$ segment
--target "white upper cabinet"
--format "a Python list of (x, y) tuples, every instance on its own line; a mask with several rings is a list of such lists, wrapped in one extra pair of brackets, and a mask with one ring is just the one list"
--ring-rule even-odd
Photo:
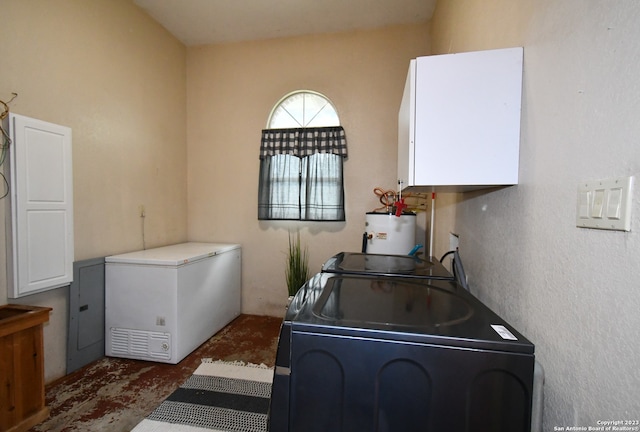
[(10, 184), (10, 210), (7, 220), (7, 252), (8, 298), (15, 298), (71, 284), (73, 277), (74, 242), (73, 231), (72, 145), (70, 128), (10, 113), (7, 120), (12, 142), (9, 147), (10, 157), (10, 171), (7, 177)]
[(398, 178), (403, 187), (418, 191), (463, 191), (518, 183), (523, 51), (521, 47), (504, 49), (421, 57), (411, 61), (399, 114), (398, 129)]

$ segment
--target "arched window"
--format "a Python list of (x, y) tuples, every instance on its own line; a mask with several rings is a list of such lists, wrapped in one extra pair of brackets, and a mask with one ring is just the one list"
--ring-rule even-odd
[(319, 93), (307, 90), (291, 92), (277, 102), (271, 112), (267, 124), (268, 128), (263, 130), (260, 152), (260, 168), (258, 210), (258, 219), (265, 220), (345, 221), (343, 174), (343, 161), (347, 156), (345, 131), (340, 125), (336, 109), (327, 97)]
[(340, 126), (339, 118), (334, 106), (325, 96), (319, 93), (307, 90), (291, 92), (285, 96), (275, 105), (270, 114), (267, 126), (270, 129), (293, 128)]

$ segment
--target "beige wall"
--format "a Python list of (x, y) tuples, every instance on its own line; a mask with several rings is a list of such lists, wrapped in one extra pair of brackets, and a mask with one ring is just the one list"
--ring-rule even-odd
[[(186, 48), (128, 0), (0, 0), (1, 23), (0, 28), (0, 99), (7, 101), (13, 91), (20, 95), (9, 105), (12, 112), (71, 127), (73, 136), (75, 259), (80, 260), (142, 248), (142, 226), (138, 208), (141, 204), (146, 206), (145, 234), (147, 247), (184, 241), (187, 235), (186, 198)], [(66, 362), (67, 313), (68, 289), (64, 288), (15, 300), (6, 298), (5, 255), (3, 245), (0, 249), (0, 304), (11, 302), (54, 307), (49, 321), (45, 328), (45, 372), (47, 381), (64, 375)], [(0, 202), (0, 217), (4, 220), (7, 198)], [(5, 244), (3, 231), (1, 244)]]
[[(359, 251), (366, 213), (379, 205), (372, 191), (375, 186), (396, 188), (397, 132), (397, 116), (410, 58), (429, 53), (428, 26), (423, 24), (368, 31), (291, 38), (190, 48), (187, 55), (188, 95), (188, 140), (189, 240), (237, 242), (243, 246), (243, 312), (257, 314), (282, 315), (287, 296), (284, 274), (284, 266), (289, 230), (300, 230), (303, 241), (309, 246), (311, 268), (314, 274), (328, 257), (342, 250)], [(274, 105), (285, 94), (298, 89), (310, 89), (324, 94), (334, 103), (347, 134), (349, 157), (344, 166), (345, 177), (346, 223), (265, 222), (257, 220), (257, 202), (260, 134)]]
[[(439, 197), (437, 251), (446, 249), (448, 230), (458, 231), (463, 259), (475, 293), (536, 343), (537, 356), (546, 369), (545, 431), (557, 426), (595, 426), (598, 420), (637, 418), (640, 408), (637, 330), (640, 326), (638, 285), (640, 208), (635, 190), (631, 233), (602, 232), (575, 228), (576, 188), (581, 181), (640, 173), (638, 74), (640, 66), (640, 5), (634, 0), (518, 0), (449, 0), (439, 2), (430, 31), (427, 25), (186, 49), (127, 0), (0, 0), (2, 23), (0, 27), (0, 100), (20, 95), (10, 106), (14, 112), (69, 126), (73, 128), (76, 260), (142, 248), (142, 234), (138, 206), (146, 205), (146, 240), (149, 247), (190, 239), (240, 242), (244, 249), (244, 312), (281, 315), (286, 296), (283, 265), (288, 229), (300, 229), (310, 248), (313, 271), (334, 251), (359, 249), (365, 212), (376, 206), (371, 190), (376, 186), (395, 187), (396, 117), (409, 58), (430, 53), (445, 53), (524, 45), (525, 61), (520, 185), (499, 191)], [(350, 156), (345, 165), (347, 223), (299, 224), (257, 222), (256, 209), (259, 136), (272, 106), (283, 94), (302, 87), (322, 92), (335, 103), (348, 135)], [(64, 374), (67, 312), (66, 288), (24, 298), (19, 302), (55, 308), (45, 332), (46, 377), (48, 381)], [(0, 303), (7, 303), (5, 277), (0, 277)], [(4, 214), (7, 199), (0, 201), (0, 215)]]
[[(72, 127), (73, 134), (75, 229), (75, 260), (79, 260), (141, 249), (144, 241), (139, 207), (144, 204), (146, 211), (144, 234), (147, 248), (189, 240), (239, 242), (244, 247), (244, 313), (281, 315), (286, 299), (283, 262), (288, 229), (300, 229), (310, 248), (312, 269), (315, 273), (326, 258), (340, 250), (358, 250), (366, 212), (378, 205), (371, 191), (376, 186), (395, 187), (397, 112), (409, 58), (428, 53), (428, 25), (404, 26), (380, 30), (193, 48), (188, 50), (127, 0), (0, 0), (4, 23), (1, 27), (0, 99), (7, 101), (13, 91), (20, 95), (9, 105), (13, 112)], [(319, 91), (333, 99), (348, 135), (350, 156), (345, 165), (347, 223), (307, 224), (258, 222), (256, 212), (259, 137), (271, 108), (286, 92), (304, 88)], [(48, 382), (65, 373), (68, 289), (63, 288), (17, 300), (8, 299), (3, 264), (0, 282), (0, 303), (19, 303), (54, 307), (50, 321), (45, 327), (45, 374)], [(0, 248), (1, 262), (6, 262), (4, 248)], [(282, 61), (294, 62), (294, 66), (282, 67)], [(2, 200), (0, 214), (4, 215), (6, 200)]]
[(637, 183), (633, 196), (631, 231), (627, 233), (576, 228), (577, 186), (584, 181), (634, 175), (637, 182), (640, 171), (640, 124), (637, 120), (640, 107), (638, 71), (640, 67), (640, 5), (637, 1), (575, 0), (450, 0), (438, 2), (431, 25), (431, 38), (433, 53), (459, 52), (524, 45), (524, 74), (519, 185), (497, 191), (459, 195), (453, 220), (438, 216), (439, 230), (450, 228), (460, 233), (460, 248), (472, 291), (536, 344), (536, 356), (546, 370), (544, 431), (570, 426), (595, 427), (598, 421), (637, 419), (640, 413), (640, 381), (638, 331), (640, 324), (640, 295), (638, 277), (640, 270), (640, 210)]

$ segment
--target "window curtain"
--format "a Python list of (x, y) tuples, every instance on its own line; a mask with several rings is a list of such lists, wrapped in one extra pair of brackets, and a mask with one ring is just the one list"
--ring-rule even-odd
[(260, 152), (260, 168), (258, 214), (258, 219), (275, 220), (344, 221), (343, 161), (347, 156), (346, 137), (343, 127), (323, 127), (319, 128), (270, 129), (263, 130)]

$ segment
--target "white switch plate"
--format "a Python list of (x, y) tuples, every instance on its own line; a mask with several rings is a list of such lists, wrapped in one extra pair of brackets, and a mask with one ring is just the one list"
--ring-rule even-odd
[(630, 231), (632, 199), (633, 176), (618, 178), (585, 182), (578, 186), (576, 218), (576, 227), (610, 230)]

